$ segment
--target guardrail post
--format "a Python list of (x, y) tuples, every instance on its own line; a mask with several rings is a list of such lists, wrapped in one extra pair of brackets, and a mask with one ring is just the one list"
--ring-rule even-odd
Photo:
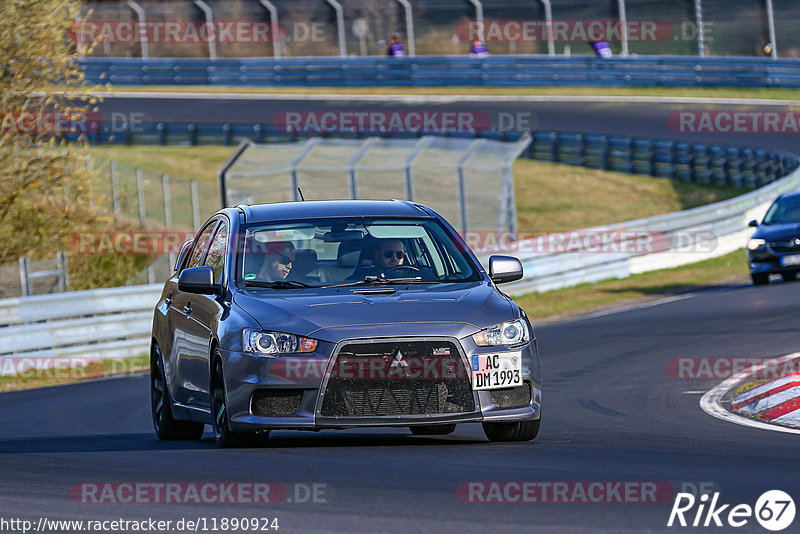
[(19, 257), (19, 271), (21, 287), (21, 293), (23, 297), (31, 296), (31, 288), (29, 274), (29, 261), (27, 257)]
[(586, 146), (584, 138), (582, 134), (576, 134), (577, 150), (577, 160), (576, 162), (578, 166), (584, 166), (585, 162), (586, 150)]
[(611, 152), (609, 140), (605, 135), (600, 137), (602, 144), (601, 160), (602, 170), (611, 170)]
[(57, 252), (57, 260), (59, 275), (59, 287), (60, 291), (64, 292), (68, 291), (69, 287), (69, 276), (68, 271), (67, 256), (66, 252)]
[(143, 186), (143, 173), (141, 167), (137, 167), (135, 171), (136, 173), (137, 190), (138, 196), (138, 202), (139, 220), (141, 225), (145, 226), (146, 214), (145, 198)]
[(191, 122), (188, 126), (189, 136), (189, 142), (190, 146), (194, 146), (197, 145), (197, 131), (196, 124)]
[(650, 176), (654, 177), (658, 177), (657, 155), (657, 151), (655, 143), (651, 140), (648, 145), (649, 155), (649, 172)]
[(255, 124), (253, 127), (254, 133), (254, 137), (255, 143), (262, 143), (263, 141), (263, 128), (261, 124)]
[(231, 143), (232, 138), (231, 133), (231, 128), (230, 124), (226, 123), (222, 125), (223, 135), (223, 141), (224, 145), (229, 146)]
[(166, 145), (166, 126), (164, 122), (159, 122), (156, 127), (158, 134), (158, 144), (164, 146), (162, 145)]
[(554, 162), (560, 162), (559, 151), (559, 147), (560, 141), (557, 133), (552, 131), (549, 135), (551, 140), (551, 160)]
[(635, 173), (636, 169), (634, 160), (635, 150), (635, 143), (633, 138), (627, 136), (626, 140), (627, 144), (627, 157), (626, 161), (627, 171), (630, 173)]

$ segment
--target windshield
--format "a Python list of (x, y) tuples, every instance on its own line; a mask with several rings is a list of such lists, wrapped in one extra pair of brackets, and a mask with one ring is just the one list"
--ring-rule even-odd
[(340, 218), (325, 218), (276, 223), (260, 223), (245, 226), (237, 259), (239, 274), (236, 283), (253, 288), (292, 289), (307, 287), (335, 286), (380, 283), (409, 283), (432, 284), (446, 282), (472, 282), (480, 280), (479, 270), (440, 222), (434, 219)]
[(779, 199), (775, 201), (769, 209), (762, 223), (768, 225), (775, 224), (783, 224), (800, 222), (800, 196), (793, 196)]

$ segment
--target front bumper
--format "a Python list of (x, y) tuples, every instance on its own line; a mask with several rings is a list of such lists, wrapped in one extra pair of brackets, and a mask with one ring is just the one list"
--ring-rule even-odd
[[(541, 411), (541, 372), (538, 351), (535, 339), (520, 348), (506, 349), (502, 347), (477, 347), (469, 337), (461, 340), (444, 336), (427, 336), (423, 338), (375, 338), (368, 340), (343, 340), (337, 343), (320, 342), (315, 353), (308, 356), (271, 358), (255, 356), (249, 353), (222, 351), (224, 373), (226, 381), (228, 413), (232, 430), (240, 432), (277, 429), (317, 430), (331, 428), (374, 427), (402, 427), (421, 425), (490, 421), (495, 422), (539, 419)], [(363, 417), (334, 417), (321, 413), (327, 383), (331, 378), (334, 363), (342, 347), (352, 343), (417, 341), (421, 339), (448, 342), (455, 346), (466, 369), (470, 368), (467, 356), (482, 353), (495, 353), (507, 350), (520, 351), (522, 356), (522, 383), (530, 388), (530, 398), (526, 405), (507, 408), (499, 406), (493, 400), (492, 390), (474, 391), (468, 387), (474, 402), (470, 410), (451, 413), (421, 413), (406, 415), (387, 415)], [(253, 405), (254, 395), (289, 395), (295, 404), (288, 411), (276, 416), (258, 415)]]
[(800, 253), (782, 253), (774, 251), (771, 247), (767, 245), (753, 251), (747, 251), (750, 274), (780, 274), (800, 271), (800, 264), (784, 264), (788, 260), (790, 263), (800, 258)]

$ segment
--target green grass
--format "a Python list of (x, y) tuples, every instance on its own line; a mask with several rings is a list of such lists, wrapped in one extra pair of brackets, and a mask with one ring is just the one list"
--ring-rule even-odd
[(172, 176), (198, 180), (200, 184), (217, 186), (217, 170), (233, 152), (234, 147), (213, 145), (193, 146), (169, 146), (147, 145), (126, 146), (112, 145), (89, 147), (88, 152), (95, 158), (106, 160), (113, 160), (134, 167), (138, 166), (147, 171), (158, 174), (166, 173)]
[(564, 315), (619, 304), (624, 301), (633, 301), (643, 299), (652, 299), (670, 296), (704, 285), (737, 276), (744, 277), (748, 272), (746, 257), (743, 249), (720, 257), (680, 267), (649, 272), (617, 280), (611, 280), (542, 293), (531, 293), (514, 299), (534, 319)]
[(597, 170), (520, 158), (514, 163), (515, 191), (517, 203), (518, 227), (524, 232), (549, 232), (584, 228), (678, 211), (730, 198), (743, 193), (742, 189), (731, 187), (719, 187), (677, 182), (668, 179)]
[(0, 376), (0, 392), (46, 387), (69, 384), (91, 379), (141, 372), (149, 369), (149, 354), (141, 355), (119, 360), (104, 360), (91, 363), (87, 366), (52, 369), (33, 369), (24, 371), (21, 375), (10, 375)]
[[(372, 95), (401, 94), (406, 95), (448, 95), (547, 96), (642, 96), (771, 99), (800, 100), (800, 93), (797, 89), (777, 88), (700, 88), (666, 87), (499, 87), (472, 86), (412, 87), (393, 86), (381, 87), (314, 87), (226, 86), (119, 86), (111, 86), (111, 91), (130, 92), (173, 92), (231, 94), (253, 93), (262, 94), (279, 94)], [(98, 87), (97, 91), (106, 91), (107, 87)]]

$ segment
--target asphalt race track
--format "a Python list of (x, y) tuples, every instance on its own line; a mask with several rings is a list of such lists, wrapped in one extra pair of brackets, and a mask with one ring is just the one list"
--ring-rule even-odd
[[(469, 481), (588, 482), (660, 482), (679, 492), (683, 484), (710, 483), (724, 503), (752, 505), (765, 490), (781, 489), (797, 496), (798, 446), (794, 435), (750, 428), (714, 419), (699, 409), (700, 394), (719, 383), (713, 380), (679, 380), (666, 373), (667, 361), (678, 356), (734, 357), (775, 356), (800, 350), (797, 321), (800, 283), (774, 283), (767, 287), (733, 286), (696, 293), (654, 305), (537, 328), (545, 371), (544, 425), (537, 441), (519, 444), (488, 444), (478, 424), (462, 425), (452, 435), (439, 438), (414, 437), (405, 429), (330, 431), (317, 433), (275, 432), (263, 449), (219, 450), (207, 434), (203, 442), (161, 443), (153, 434), (149, 411), (149, 383), (143, 376), (0, 395), (4, 418), (0, 430), (0, 501), (7, 514), (30, 519), (165, 519), (227, 517), (278, 517), (281, 532), (600, 532), (683, 531), (666, 526), (674, 495), (655, 503), (472, 503), (459, 501), (458, 484)], [(326, 502), (285, 502), (273, 505), (119, 504), (78, 504), (68, 494), (74, 484), (108, 482), (201, 482), (206, 481), (281, 482), (294, 500), (295, 484), (324, 484)], [(743, 531), (763, 531), (753, 519)]]
[(457, 111), (475, 114), (477, 122), (487, 116), (493, 128), (509, 130), (515, 129), (622, 135), (770, 148), (796, 152), (800, 135), (789, 128), (781, 128), (781, 133), (736, 132), (702, 131), (694, 133), (688, 125), (682, 132), (676, 113), (726, 111), (755, 112), (783, 112), (793, 109), (792, 104), (746, 101), (731, 103), (718, 103), (710, 99), (654, 99), (647, 101), (624, 97), (608, 98), (578, 97), (406, 97), (399, 95), (373, 96), (323, 96), (293, 97), (289, 95), (230, 95), (117, 93), (104, 99), (99, 105), (99, 110), (105, 121), (112, 121), (115, 113), (146, 123), (166, 122), (252, 124), (256, 122), (267, 124), (278, 122), (281, 112), (342, 112), (403, 111), (407, 112), (440, 111)]

